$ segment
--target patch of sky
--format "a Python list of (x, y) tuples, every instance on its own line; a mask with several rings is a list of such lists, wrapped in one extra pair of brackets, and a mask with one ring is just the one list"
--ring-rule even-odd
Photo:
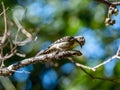
[(63, 65), (62, 65), (60, 69), (63, 74), (70, 74), (75, 68), (75, 67), (73, 63), (67, 63)]
[(42, 43), (41, 48), (43, 50), (47, 49), (48, 47), (51, 43), (50, 41), (44, 41), (46, 42)]
[[(13, 76), (15, 80), (21, 82), (25, 82), (28, 78), (30, 74), (29, 73), (33, 70), (33, 66), (31, 65), (27, 66), (26, 66), (19, 69), (15, 72)], [(28, 72), (28, 73), (27, 74), (27, 72)]]
[(120, 35), (120, 30), (115, 30), (115, 29), (111, 27), (112, 28), (108, 27), (103, 31), (104, 37), (115, 37), (119, 35)]
[[(35, 2), (28, 6), (27, 14), (28, 20), (32, 23), (38, 23), (42, 22), (43, 23), (48, 24), (52, 22), (54, 17), (54, 14), (56, 10), (54, 6), (49, 4), (45, 4), (41, 3), (38, 1), (39, 2)], [(33, 18), (35, 19), (32, 19)]]
[[(108, 58), (106, 60), (110, 59), (113, 55), (115, 55), (119, 46), (120, 46), (120, 38), (119, 38), (115, 40), (110, 44), (108, 45), (109, 51), (110, 53), (111, 51), (110, 55), (111, 54), (110, 56), (112, 56)], [(116, 63), (117, 63), (117, 59), (113, 59), (113, 61), (106, 64), (105, 65), (105, 72), (104, 72), (106, 77), (109, 77), (113, 75), (113, 71)]]
[[(113, 61), (108, 63), (104, 65), (105, 67), (104, 73), (106, 77), (111, 77), (113, 75), (113, 71), (116, 63), (117, 63), (117, 59), (113, 59)], [(108, 57), (107, 61), (109, 59)], [(110, 58), (111, 58), (111, 57), (110, 56)]]
[(116, 54), (117, 50), (120, 45), (120, 38), (119, 38), (117, 39), (116, 39), (110, 44), (108, 46), (109, 51), (111, 54), (112, 55)]
[(43, 73), (40, 77), (42, 85), (44, 89), (45, 90), (54, 90), (56, 86), (58, 77), (57, 73), (52, 69), (50, 69), (44, 72)]
[(34, 46), (34, 44), (33, 43), (29, 43), (21, 47), (19, 47), (20, 50), (27, 54), (28, 53), (32, 51)]
[(79, 31), (77, 34), (77, 35), (81, 35), (85, 37), (85, 42), (86, 40), (85, 44), (82, 49), (84, 56), (85, 56), (89, 59), (96, 59), (101, 58), (105, 55), (105, 51), (103, 47), (102, 41), (98, 40), (101, 38), (98, 38), (94, 31), (88, 28), (83, 28), (80, 30)]
[(31, 3), (33, 1), (31, 0), (17, 0), (17, 3), (20, 5), (25, 6)]

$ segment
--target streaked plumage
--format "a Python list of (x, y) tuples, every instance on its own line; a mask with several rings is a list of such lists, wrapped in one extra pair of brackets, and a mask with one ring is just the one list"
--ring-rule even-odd
[(83, 46), (85, 42), (85, 38), (82, 36), (76, 36), (74, 37), (70, 36), (66, 36), (64, 37), (60, 39), (59, 39), (49, 46), (46, 50), (42, 51), (39, 53), (37, 54), (39, 55), (51, 53), (55, 51), (65, 51), (70, 50), (79, 45), (82, 47)]

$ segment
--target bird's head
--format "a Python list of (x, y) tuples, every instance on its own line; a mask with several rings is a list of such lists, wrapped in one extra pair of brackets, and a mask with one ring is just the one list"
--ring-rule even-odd
[(85, 38), (82, 36), (75, 36), (76, 42), (78, 42), (79, 43), (81, 47), (85, 44)]

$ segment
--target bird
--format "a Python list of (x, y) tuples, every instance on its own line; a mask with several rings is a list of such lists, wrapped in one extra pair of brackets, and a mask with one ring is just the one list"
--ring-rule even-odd
[(82, 36), (73, 36), (75, 37), (71, 36), (64, 36), (64, 37), (59, 39), (50, 45), (46, 50), (41, 51), (36, 55), (38, 56), (39, 55), (48, 54), (58, 51), (66, 51), (70, 50), (79, 45), (81, 46), (82, 49), (82, 47), (85, 43), (85, 38)]

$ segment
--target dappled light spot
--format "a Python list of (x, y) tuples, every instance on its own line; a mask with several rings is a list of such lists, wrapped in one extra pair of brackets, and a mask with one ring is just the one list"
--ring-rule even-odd
[(63, 74), (68, 74), (72, 73), (72, 72), (75, 68), (74, 64), (72, 63), (67, 63), (63, 65), (62, 65), (60, 69)]
[(77, 33), (79, 33), (78, 36), (79, 34), (84, 36), (86, 41), (85, 46), (84, 44), (83, 49), (84, 57), (85, 55), (88, 59), (92, 58), (90, 59), (95, 59), (102, 58), (105, 54), (105, 48), (104, 50), (102, 43), (104, 43), (100, 40), (99, 39), (93, 30), (92, 30), (88, 28), (83, 28)]
[(106, 77), (111, 77), (113, 75), (113, 71), (116, 63), (117, 63), (117, 59), (113, 60), (113, 61), (108, 63), (105, 65), (105, 69), (104, 73)]
[(17, 0), (18, 4), (23, 5), (21, 6), (25, 6), (31, 3), (33, 1), (31, 0)]
[(14, 77), (16, 81), (23, 82), (25, 82), (29, 77), (30, 73), (33, 69), (33, 66), (32, 65), (28, 65), (30, 66), (23, 67), (19, 69), (14, 73), (13, 77)]
[(53, 19), (55, 11), (55, 9), (52, 5), (46, 4), (48, 5), (42, 5), (42, 3), (34, 2), (36, 3), (32, 3), (32, 4), (28, 6), (28, 9), (26, 15), (27, 13), (27, 17), (30, 22), (34, 24), (37, 24), (41, 22), (42, 23), (51, 23)]
[(56, 72), (52, 69), (45, 71), (41, 77), (41, 82), (44, 89), (45, 90), (54, 90), (57, 84), (57, 81), (58, 77)]
[(24, 17), (25, 15), (25, 8), (24, 8), (20, 6), (16, 6), (15, 8), (14, 6), (13, 13), (13, 18), (16, 18), (21, 21)]
[[(18, 72), (15, 72), (13, 76), (14, 76), (15, 80), (21, 82), (25, 82), (28, 78), (29, 76), (30, 75), (23, 72), (22, 73)], [(22, 71), (23, 70), (27, 71), (27, 69), (25, 68), (21, 68), (16, 71)]]

